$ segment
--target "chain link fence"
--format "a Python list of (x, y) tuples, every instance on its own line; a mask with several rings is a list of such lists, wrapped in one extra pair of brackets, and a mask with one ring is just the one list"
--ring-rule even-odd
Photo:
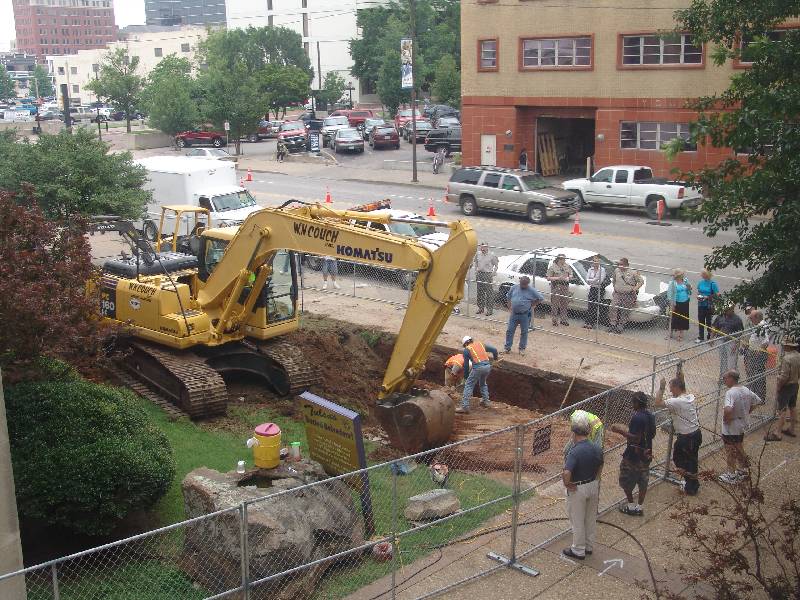
[[(342, 598), (371, 583), (387, 594), (404, 589), (418, 568), (411, 572), (410, 565), (444, 547), (491, 532), (504, 532), (492, 541), (492, 553), (499, 566), (479, 573), (469, 573), (459, 582), (447, 581), (425, 596), (443, 594), (456, 585), (512, 564), (568, 532), (561, 479), (566, 448), (571, 440), (569, 416), (579, 408), (600, 417), (604, 427), (598, 433), (605, 457), (597, 513), (608, 511), (625, 500), (618, 479), (625, 438), (610, 430), (612, 423), (628, 424), (633, 413), (632, 396), (640, 391), (649, 398), (660, 428), (653, 442), (653, 458), (649, 470), (649, 482), (676, 481), (670, 459), (675, 439), (670, 428), (662, 426), (671, 420), (666, 409), (653, 406), (653, 397), (662, 377), (668, 380), (682, 374), (688, 391), (695, 396), (702, 434), (701, 459), (708, 458), (713, 469), (719, 466), (724, 388), (719, 378), (721, 349), (726, 345), (738, 347), (739, 339), (732, 340), (660, 363), (648, 374), (530, 422), (462, 440), (441, 447), (305, 485), (300, 480), (276, 492), (242, 502), (231, 499), (225, 509), (0, 577), (0, 583), (16, 580), (27, 588), (27, 599), (40, 600), (255, 598)], [(774, 420), (776, 366), (767, 362), (763, 371), (749, 373), (745, 382), (755, 390), (766, 389), (765, 400), (751, 413), (748, 430), (759, 429)]]

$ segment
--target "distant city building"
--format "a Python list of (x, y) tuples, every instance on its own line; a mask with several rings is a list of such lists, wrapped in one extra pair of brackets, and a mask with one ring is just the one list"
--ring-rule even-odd
[(226, 23), (225, 0), (145, 0), (146, 25), (175, 26), (173, 25), (221, 25)]
[(139, 57), (138, 75), (147, 76), (150, 72), (163, 58), (173, 54), (193, 61), (198, 44), (207, 36), (206, 27), (167, 27), (131, 26), (122, 31), (124, 39), (110, 43), (107, 48), (81, 51), (74, 55), (60, 56), (47, 56), (47, 62), (56, 85), (56, 92), (60, 94), (60, 84), (67, 84), (71, 103), (77, 105), (84, 105), (97, 101), (96, 96), (84, 87), (98, 76), (100, 65), (108, 53), (118, 48), (124, 48), (130, 58)]
[[(242, 29), (247, 27), (284, 26), (301, 34), (304, 48), (316, 75), (311, 85), (312, 89), (320, 89), (320, 72), (323, 80), (328, 72), (337, 72), (347, 82), (353, 85), (353, 102), (376, 102), (375, 90), (365, 89), (350, 73), (353, 63), (349, 50), (349, 41), (360, 36), (356, 25), (357, 11), (389, 4), (389, 0), (268, 0), (257, 2), (250, 0), (226, 0), (227, 29)], [(319, 55), (316, 49), (319, 42)]]
[(0, 55), (0, 64), (4, 67), (11, 77), (15, 84), (16, 93), (18, 97), (36, 96), (35, 83), (33, 77), (33, 73), (37, 62), (35, 56), (23, 53), (15, 52), (2, 52)]
[(114, 17), (113, 0), (14, 0), (13, 5), (16, 35), (15, 51), (36, 56), (42, 62), (46, 55), (70, 55), (82, 50), (104, 47), (116, 39), (116, 27)]

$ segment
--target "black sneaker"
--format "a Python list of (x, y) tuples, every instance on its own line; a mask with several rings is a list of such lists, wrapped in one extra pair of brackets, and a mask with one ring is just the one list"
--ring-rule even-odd
[(574, 553), (571, 549), (572, 548), (566, 548), (562, 550), (562, 554), (567, 557), (579, 560), (584, 560), (586, 556), (581, 556)]

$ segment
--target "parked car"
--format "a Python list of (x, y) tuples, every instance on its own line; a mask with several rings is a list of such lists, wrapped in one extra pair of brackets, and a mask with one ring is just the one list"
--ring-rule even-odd
[(361, 127), (362, 133), (363, 138), (365, 141), (369, 139), (370, 133), (374, 126), (379, 126), (386, 125), (386, 121), (381, 118), (371, 118), (365, 120)]
[(306, 149), (307, 137), (306, 128), (303, 121), (287, 121), (282, 123), (279, 128), (277, 138), (285, 143), (288, 151), (302, 151)]
[(222, 147), (226, 145), (226, 134), (210, 128), (201, 127), (191, 130), (178, 133), (175, 137), (175, 143), (180, 148), (198, 145), (210, 145), (216, 148)]
[(461, 151), (461, 135), (462, 131), (460, 125), (459, 127), (435, 128), (428, 132), (424, 142), (425, 151), (436, 152), (443, 147), (447, 156), (453, 152), (457, 152)]
[[(416, 120), (416, 134), (418, 144), (421, 140), (424, 144), (425, 139), (430, 131), (432, 130), (432, 126), (430, 122), (423, 119)], [(403, 127), (402, 133), (402, 137), (410, 143), (413, 141), (412, 128), (412, 121), (408, 120)]]
[(331, 148), (335, 154), (345, 150), (355, 151), (360, 153), (364, 153), (364, 141), (358, 128), (344, 128), (336, 131), (331, 143)]
[[(606, 286), (600, 307), (599, 322), (604, 325), (608, 325), (608, 315), (612, 291), (610, 283), (615, 266), (609, 259), (595, 251), (575, 248), (547, 247), (523, 254), (516, 254), (499, 257), (498, 271), (494, 281), (498, 284), (498, 302), (505, 304), (508, 291), (524, 275), (530, 278), (534, 287), (545, 296), (544, 305), (548, 304), (550, 292), (550, 285), (546, 278), (547, 270), (559, 253), (566, 256), (566, 263), (572, 270), (569, 286), (570, 300), (569, 309), (579, 312), (585, 312), (588, 307), (589, 286), (587, 282), (587, 273), (591, 258), (597, 255), (606, 271)], [(647, 323), (661, 316), (658, 296), (644, 291), (645, 285), (638, 292), (636, 307), (630, 314), (630, 321), (637, 323)]]
[(459, 204), (463, 214), (472, 216), (483, 210), (504, 212), (525, 215), (533, 224), (542, 224), (555, 217), (567, 217), (577, 212), (579, 205), (577, 194), (550, 186), (538, 173), (524, 172), (493, 167), (471, 167), (459, 169), (453, 173), (447, 186), (446, 195), (448, 201)]
[(192, 148), (183, 153), (188, 157), (204, 159), (220, 160), (232, 162), (238, 162), (238, 157), (232, 156), (226, 151), (219, 148)]
[(436, 128), (460, 127), (461, 124), (458, 118), (454, 116), (448, 116), (437, 119), (436, 124)]
[[(110, 120), (116, 121), (120, 121), (125, 120), (125, 111), (116, 110), (118, 111), (112, 111), (109, 116)], [(136, 111), (131, 114), (131, 120), (139, 120), (145, 118), (144, 114), (138, 111)]]
[(608, 166), (598, 171), (588, 179), (584, 178), (565, 181), (562, 185), (565, 190), (574, 191), (579, 197), (582, 205), (604, 205), (643, 208), (651, 219), (658, 218), (658, 204), (661, 199), (665, 202), (665, 208), (676, 214), (682, 208), (696, 207), (703, 202), (703, 196), (699, 191), (681, 182), (658, 178), (654, 178), (651, 167), (635, 165)]
[(460, 119), (460, 111), (453, 107), (446, 105), (430, 105), (423, 107), (422, 114), (432, 122), (436, 128), (438, 126), (437, 122), (440, 118), (453, 116)]
[(370, 133), (369, 143), (374, 149), (389, 147), (399, 149), (400, 145), (400, 139), (397, 131), (392, 125), (386, 125), (374, 127)]
[[(394, 120), (395, 127), (399, 130), (412, 118), (412, 109), (405, 109), (397, 111)], [(423, 117), (422, 113), (418, 110), (416, 112), (417, 117)]]
[(337, 116), (330, 116), (324, 119), (323, 122), (321, 131), (323, 147), (328, 146), (338, 130), (352, 127), (347, 117), (343, 115), (339, 115)]
[(63, 115), (60, 111), (54, 110), (47, 110), (45, 111), (40, 111), (38, 117), (40, 121), (57, 120), (62, 119)]
[(368, 109), (340, 109), (342, 110), (337, 110), (329, 114), (329, 117), (340, 116), (345, 116), (347, 117), (351, 127), (356, 127), (364, 122), (366, 119), (375, 117), (373, 111)]

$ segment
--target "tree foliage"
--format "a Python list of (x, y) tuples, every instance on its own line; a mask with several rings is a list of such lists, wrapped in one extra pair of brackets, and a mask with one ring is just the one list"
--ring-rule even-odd
[(432, 90), (433, 97), (437, 102), (455, 107), (460, 107), (461, 99), (461, 81), (460, 72), (452, 56), (445, 55), (437, 62)]
[(16, 96), (13, 80), (11, 78), (4, 65), (0, 65), (0, 100), (7, 100)]
[(339, 101), (342, 97), (348, 85), (344, 78), (335, 71), (332, 71), (327, 73), (324, 79), (323, 90), (316, 92), (316, 98), (319, 103), (325, 105), (330, 105)]
[(22, 518), (60, 526), (79, 534), (98, 535), (108, 534), (129, 512), (148, 508), (165, 494), (175, 474), (175, 461), (167, 438), (149, 422), (146, 414), (136, 403), (129, 392), (69, 377), (62, 381), (25, 382), (7, 387), (6, 394), (10, 442), (18, 507)]
[(97, 318), (96, 296), (86, 293), (86, 283), (93, 275), (89, 246), (82, 227), (74, 221), (46, 219), (35, 200), (25, 192), (16, 197), (8, 192), (0, 192), (0, 320), (4, 324), (0, 331), (0, 365), (11, 380), (31, 376), (37, 369), (37, 360), (42, 357), (59, 357), (80, 365), (87, 365), (96, 359), (103, 331)]
[(98, 139), (91, 131), (81, 128), (71, 134), (64, 130), (55, 135), (41, 134), (36, 144), (25, 139), (18, 141), (13, 132), (0, 133), (0, 189), (20, 193), (19, 200), (27, 202), (27, 197), (22, 193), (29, 185), (31, 194), (48, 218), (64, 219), (73, 214), (88, 215), (111, 214), (134, 218), (140, 217), (150, 198), (150, 193), (141, 189), (146, 180), (146, 170), (134, 164), (130, 153), (108, 153), (108, 145)]
[(399, 45), (396, 50), (387, 50), (384, 56), (377, 83), (377, 91), (382, 103), (386, 106), (390, 114), (395, 114), (400, 104), (405, 102), (409, 102), (411, 97), (409, 89), (401, 89), (400, 52)]
[(197, 92), (190, 62), (186, 59), (173, 54), (163, 58), (153, 69), (147, 79), (147, 83), (142, 92), (142, 105), (149, 116), (150, 125), (172, 137), (179, 132), (191, 129), (197, 125), (200, 117), (197, 102)]
[(31, 91), (35, 94), (38, 93), (38, 97), (50, 97), (55, 95), (54, 88), (50, 77), (47, 70), (44, 66), (37, 64), (34, 69), (33, 76), (36, 82)]
[(125, 48), (118, 48), (107, 53), (100, 65), (97, 79), (91, 80), (85, 87), (96, 94), (98, 98), (110, 103), (113, 107), (125, 113), (126, 125), (129, 134), (131, 130), (131, 117), (140, 102), (140, 97), (145, 79), (136, 73), (140, 61), (138, 56), (130, 57)]
[[(765, 35), (787, 19), (798, 15), (797, 2), (769, 2), (765, 0), (743, 3), (736, 0), (694, 0), (689, 8), (677, 11), (678, 30), (691, 32), (699, 42), (716, 44), (713, 59), (718, 65), (740, 57), (740, 40), (756, 40), (747, 50), (753, 66), (734, 75), (728, 88), (722, 93), (693, 101), (700, 115), (690, 130), (695, 142), (719, 148), (733, 148), (748, 154), (746, 160), (728, 159), (716, 165), (682, 175), (689, 181), (702, 187), (707, 200), (692, 215), (693, 220), (705, 222), (704, 230), (711, 238), (721, 231), (736, 230), (739, 240), (716, 247), (706, 259), (707, 268), (715, 269), (744, 266), (753, 273), (752, 279), (736, 286), (729, 294), (731, 300), (767, 308), (772, 323), (792, 321), (795, 335), (800, 335), (800, 246), (797, 242), (797, 225), (800, 221), (800, 125), (800, 70), (800, 30), (787, 30), (776, 40)], [(673, 156), (681, 147), (677, 141), (668, 150)]]

